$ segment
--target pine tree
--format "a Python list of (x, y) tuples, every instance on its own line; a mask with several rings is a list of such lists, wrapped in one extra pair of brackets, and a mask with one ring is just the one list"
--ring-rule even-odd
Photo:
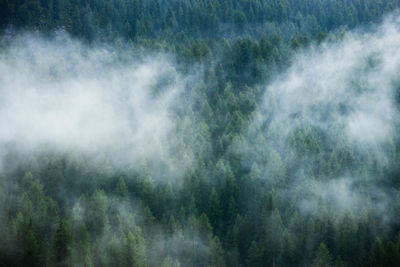
[(54, 244), (56, 262), (61, 266), (66, 266), (68, 265), (66, 261), (68, 257), (70, 254), (70, 250), (69, 246), (71, 238), (70, 232), (66, 223), (63, 219), (60, 219), (57, 228), (55, 235), (55, 246)]
[(330, 254), (328, 249), (324, 243), (321, 243), (318, 248), (316, 252), (315, 258), (312, 265), (314, 267), (328, 267), (332, 266), (332, 259), (331, 254)]
[(128, 188), (123, 177), (120, 177), (118, 181), (116, 186), (116, 190), (115, 190), (117, 195), (124, 199), (128, 198), (129, 194)]
[(210, 222), (213, 228), (217, 230), (218, 230), (220, 226), (221, 213), (221, 205), (219, 200), (218, 195), (214, 187), (213, 187), (211, 191), (210, 196), (208, 202), (208, 209), (207, 207), (208, 212), (207, 212), (209, 219), (210, 217)]

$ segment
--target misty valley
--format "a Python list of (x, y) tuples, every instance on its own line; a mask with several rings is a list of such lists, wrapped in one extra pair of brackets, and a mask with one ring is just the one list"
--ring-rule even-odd
[(400, 0), (80, 0), (0, 0), (0, 266), (161, 266), (165, 267), (208, 266), (222, 267), (249, 266), (310, 266), (314, 267), (353, 266), (400, 266), (400, 19)]

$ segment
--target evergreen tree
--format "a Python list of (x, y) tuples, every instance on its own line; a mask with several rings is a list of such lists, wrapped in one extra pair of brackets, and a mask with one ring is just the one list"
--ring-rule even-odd
[(316, 252), (315, 258), (312, 265), (314, 267), (328, 267), (332, 266), (332, 258), (329, 252), (329, 251), (324, 243), (321, 243), (318, 248)]

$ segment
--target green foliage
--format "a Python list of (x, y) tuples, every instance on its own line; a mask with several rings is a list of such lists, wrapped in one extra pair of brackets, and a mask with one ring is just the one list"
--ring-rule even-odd
[(312, 265), (314, 267), (328, 267), (332, 266), (332, 258), (329, 252), (329, 251), (324, 243), (321, 243), (319, 246), (317, 251), (316, 252), (315, 258)]
[(120, 177), (116, 186), (116, 194), (122, 198), (127, 198), (129, 196), (129, 192), (127, 186), (123, 177)]
[[(398, 266), (400, 262), (399, 220), (400, 208), (399, 203), (392, 203), (393, 221), (389, 230), (385, 228), (376, 212), (383, 208), (373, 204), (379, 193), (366, 196), (370, 201), (362, 204), (363, 210), (338, 211), (329, 203), (319, 200), (311, 215), (304, 211), (311, 205), (306, 200), (315, 196), (305, 195), (304, 186), (312, 188), (317, 181), (330, 181), (339, 175), (373, 173), (379, 178), (386, 177), (392, 193), (399, 189), (399, 144), (393, 144), (393, 171), (377, 163), (365, 164), (369, 159), (343, 143), (331, 144), (329, 138), (316, 128), (301, 122), (289, 135), (290, 152), (268, 145), (269, 138), (281, 135), (281, 129), (268, 130), (268, 124), (256, 129), (249, 127), (252, 118), (256, 117), (261, 100), (271, 76), (278, 71), (285, 69), (298, 51), (329, 39), (340, 38), (339, 29), (358, 27), (379, 20), (384, 13), (400, 6), (399, 0), (378, 1), (374, 0), (229, 0), (196, 1), (178, 0), (165, 1), (151, 0), (0, 0), (0, 30), (6, 36), (15, 29), (36, 30), (51, 36), (56, 31), (65, 31), (91, 45), (110, 42), (123, 55), (138, 54), (122, 60), (143, 59), (143, 51), (167, 51), (177, 59), (177, 69), (187, 75), (195, 65), (198, 75), (185, 90), (183, 100), (188, 109), (176, 111), (176, 129), (189, 134), (180, 137), (175, 153), (183, 160), (189, 157), (192, 163), (179, 181), (163, 176), (163, 169), (150, 161), (115, 171), (107, 156), (99, 155), (97, 159), (88, 159), (81, 155), (57, 154), (33, 155), (30, 163), (20, 162), (9, 154), (1, 165), (4, 170), (0, 175), (0, 200), (3, 204), (0, 210), (0, 266), (279, 266)], [(296, 176), (296, 164), (301, 165), (311, 182), (283, 194)], [(249, 157), (244, 159), (240, 152), (245, 150)]]
[(55, 243), (54, 245), (56, 262), (60, 265), (66, 265), (66, 261), (70, 253), (69, 242), (70, 244), (70, 235), (67, 224), (62, 220), (58, 223), (57, 229), (55, 235)]

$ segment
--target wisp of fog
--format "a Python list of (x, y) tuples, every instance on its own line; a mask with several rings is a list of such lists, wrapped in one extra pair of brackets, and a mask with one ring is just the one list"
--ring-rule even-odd
[[(232, 145), (241, 154), (244, 164), (253, 170), (259, 169), (262, 178), (276, 185), (287, 178), (288, 183), (281, 186), (282, 191), (278, 193), (292, 196), (302, 194), (298, 210), (307, 214), (315, 212), (320, 203), (328, 202), (336, 209), (341, 210), (350, 208), (356, 210), (373, 199), (383, 210), (390, 201), (390, 194), (381, 188), (361, 186), (361, 181), (372, 181), (383, 179), (383, 175), (372, 172), (375, 165), (390, 168), (390, 153), (387, 149), (397, 137), (398, 111), (395, 103), (400, 65), (400, 21), (392, 16), (376, 29), (367, 33), (358, 32), (348, 33), (339, 40), (325, 42), (317, 46), (312, 46), (296, 56), (288, 69), (275, 77), (265, 89), (264, 95), (242, 142)], [(191, 153), (176, 147), (184, 133), (175, 130), (176, 119), (173, 110), (180, 102), (179, 96), (184, 87), (185, 78), (177, 72), (167, 56), (159, 54), (129, 63), (119, 61), (115, 52), (105, 47), (90, 48), (62, 34), (50, 40), (29, 34), (16, 38), (0, 52), (0, 125), (0, 146), (12, 144), (27, 152), (42, 147), (48, 149), (76, 151), (84, 153), (110, 153), (116, 161), (128, 165), (142, 158), (157, 161), (161, 160), (172, 169), (184, 169), (182, 159), (176, 166), (176, 155), (186, 159), (191, 158)], [(328, 167), (334, 171), (326, 172), (329, 158), (343, 158), (343, 166)]]
[[(282, 184), (280, 193), (291, 199), (301, 199), (298, 203), (299, 211), (304, 214), (315, 214), (324, 203), (339, 211), (350, 209), (356, 213), (369, 203), (374, 203), (380, 211), (383, 218), (391, 199), (390, 191), (374, 185), (386, 177), (381, 173), (375, 173), (376, 165), (385, 170), (392, 166), (390, 148), (398, 137), (397, 130), (399, 114), (396, 103), (400, 69), (400, 20), (395, 16), (390, 16), (382, 25), (367, 33), (360, 31), (349, 32), (338, 40), (324, 42), (320, 45), (308, 48), (297, 55), (288, 69), (279, 75), (267, 86), (262, 100), (246, 133), (245, 142), (241, 142), (235, 149), (242, 151), (244, 164), (251, 168), (253, 173), (260, 172), (261, 177), (271, 184)], [(330, 159), (339, 159), (341, 166), (330, 166)]]
[(133, 59), (129, 63), (118, 60), (118, 53), (106, 47), (89, 47), (60, 32), (57, 37), (51, 39), (27, 34), (15, 38), (0, 53), (0, 146), (12, 145), (26, 153), (43, 148), (58, 151), (77, 151), (81, 153), (91, 154), (108, 153), (118, 165), (134, 164), (138, 159), (159, 160), (168, 161), (171, 157), (169, 150), (176, 134), (172, 134), (175, 118), (172, 110), (179, 102), (177, 98), (182, 90), (184, 79), (179, 75), (166, 54), (156, 54), (139, 59)]

